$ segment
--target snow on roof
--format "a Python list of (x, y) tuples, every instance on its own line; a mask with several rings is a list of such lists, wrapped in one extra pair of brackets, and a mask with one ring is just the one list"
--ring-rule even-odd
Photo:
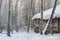
[[(51, 15), (53, 8), (51, 8), (43, 12), (43, 19), (49, 19)], [(58, 17), (60, 17), (60, 5), (57, 5), (55, 12), (55, 15), (54, 13), (53, 18)], [(37, 19), (35, 18), (41, 19), (41, 13), (39, 13), (35, 15), (32, 17), (32, 20)]]

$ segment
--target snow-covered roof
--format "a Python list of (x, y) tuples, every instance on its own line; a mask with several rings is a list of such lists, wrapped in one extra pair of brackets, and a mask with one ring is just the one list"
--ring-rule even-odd
[[(51, 15), (53, 8), (51, 8), (43, 12), (43, 19), (49, 19)], [(56, 8), (53, 18), (58, 17), (60, 17), (60, 5), (57, 5)], [(32, 21), (33, 20), (37, 18), (40, 19), (41, 17), (41, 13), (39, 13), (35, 15), (32, 17)]]

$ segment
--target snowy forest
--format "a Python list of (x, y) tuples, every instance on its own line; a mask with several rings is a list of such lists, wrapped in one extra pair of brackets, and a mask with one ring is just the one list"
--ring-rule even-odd
[[(41, 26), (42, 26), (43, 23), (42, 23), (43, 21), (42, 20), (43, 20), (43, 12), (53, 7), (52, 13), (50, 18), (48, 22), (48, 27), (52, 20), (52, 17), (55, 10), (55, 7), (60, 4), (60, 0), (0, 0), (0, 35), (7, 34), (7, 36), (9, 36), (9, 37), (12, 36), (11, 34), (14, 34), (14, 32), (16, 32), (19, 33), (20, 32), (22, 34), (21, 32), (27, 32), (24, 34), (22, 36), (26, 34), (27, 35), (28, 34), (30, 38), (30, 35), (28, 33), (33, 33), (31, 36), (32, 38), (32, 35), (34, 34), (34, 35), (36, 35), (35, 33), (33, 33), (34, 32), (34, 27), (36, 26), (34, 25), (35, 23), (34, 23), (34, 20), (32, 20), (32, 17), (35, 15), (39, 13), (41, 13)], [(41, 28), (40, 30), (41, 30), (41, 31), (39, 35), (42, 34), (42, 27), (40, 27), (40, 24), (39, 27)], [(24, 39), (11, 39), (11, 40), (24, 40)], [(0, 38), (0, 40), (5, 40)], [(39, 38), (36, 39), (36, 40), (39, 40)], [(9, 38), (8, 39), (5, 39), (8, 40)], [(31, 40), (31, 38), (29, 40)], [(33, 40), (35, 40), (34, 38)], [(28, 40), (28, 39), (25, 39)], [(48, 33), (46, 32), (46, 33)], [(58, 38), (59, 39), (59, 37)], [(49, 40), (51, 40), (49, 39)], [(39, 21), (40, 22), (40, 21)], [(46, 24), (47, 25), (47, 24)], [(45, 26), (44, 26), (45, 27)], [(60, 30), (59, 30), (60, 31)], [(27, 33), (27, 34), (26, 34)], [(38, 35), (37, 35), (38, 36)], [(42, 36), (43, 37), (43, 36)], [(55, 37), (55, 36), (54, 36)]]

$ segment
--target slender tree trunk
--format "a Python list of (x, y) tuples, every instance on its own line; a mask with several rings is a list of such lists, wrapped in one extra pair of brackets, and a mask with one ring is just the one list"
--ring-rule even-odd
[(31, 0), (31, 9), (30, 20), (30, 26), (32, 30), (33, 26), (33, 23), (32, 18), (34, 14), (34, 10), (35, 6), (34, 4), (34, 0)]
[(41, 21), (40, 25), (41, 23), (40, 30), (41, 35), (42, 34), (42, 30), (43, 24), (42, 20), (43, 18), (43, 0), (41, 0)]
[(11, 21), (12, 25), (12, 34), (13, 32), (13, 1), (12, 4), (12, 23)]
[(30, 27), (32, 27), (32, 20), (31, 22), (32, 14), (32, 4), (33, 0), (31, 0), (31, 9), (30, 20)]
[(28, 24), (26, 25), (28, 25), (27, 29), (27, 33), (29, 33), (29, 29), (30, 25), (29, 27), (30, 21), (30, 17), (28, 15)]
[[(35, 0), (33, 0), (31, 1), (32, 3), (31, 3), (32, 17), (34, 16), (35, 13)], [(34, 27), (34, 22), (31, 20), (31, 24), (32, 26), (31, 26), (32, 29)], [(31, 18), (32, 19), (32, 18)]]
[(29, 17), (27, 11), (28, 13), (27, 7), (28, 7), (26, 3), (26, 16), (25, 14), (26, 18), (26, 23), (27, 29), (27, 33), (29, 33)]
[[(21, 17), (23, 16), (20, 15), (20, 29), (22, 26), (21, 22), (22, 24), (21, 20), (22, 22)], [(20, 9), (22, 6), (22, 0), (20, 0), (21, 2)], [(21, 12), (23, 11), (21, 10), (18, 11), (20, 12), (18, 13), (23, 14)]]
[(0, 0), (0, 33), (2, 33), (2, 29), (1, 22), (1, 12), (2, 0)]
[(32, 25), (32, 19), (31, 21), (32, 17), (32, 4), (33, 0), (31, 0), (30, 2), (31, 4), (31, 8), (30, 6), (31, 10), (31, 13), (28, 17), (28, 24), (27, 31), (29, 34), (29, 29)]
[(15, 20), (16, 24), (15, 22), (16, 26), (15, 24), (16, 28), (17, 33), (18, 31), (17, 21), (17, 17), (18, 9), (18, 0), (16, 1), (15, 12), (16, 18)]
[(9, 6), (8, 17), (8, 21), (7, 32), (7, 36), (11, 36), (10, 33), (10, 21), (11, 9), (10, 11), (11, 4), (11, 0), (9, 0)]
[(48, 27), (45, 33), (46, 35), (48, 33), (50, 29), (49, 28), (50, 23), (51, 24), (53, 17), (56, 7), (57, 3), (57, 0), (55, 0), (55, 2), (52, 12), (51, 16), (49, 20)]

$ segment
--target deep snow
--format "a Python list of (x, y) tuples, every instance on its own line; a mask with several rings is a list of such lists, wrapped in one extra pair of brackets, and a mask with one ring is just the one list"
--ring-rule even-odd
[(41, 35), (38, 33), (39, 34), (34, 33), (30, 33), (22, 32), (16, 33), (16, 32), (12, 34), (11, 33), (11, 37), (9, 37), (5, 34), (1, 34), (0, 32), (0, 40), (60, 40), (60, 34), (55, 34), (52, 36), (51, 34), (47, 35)]

